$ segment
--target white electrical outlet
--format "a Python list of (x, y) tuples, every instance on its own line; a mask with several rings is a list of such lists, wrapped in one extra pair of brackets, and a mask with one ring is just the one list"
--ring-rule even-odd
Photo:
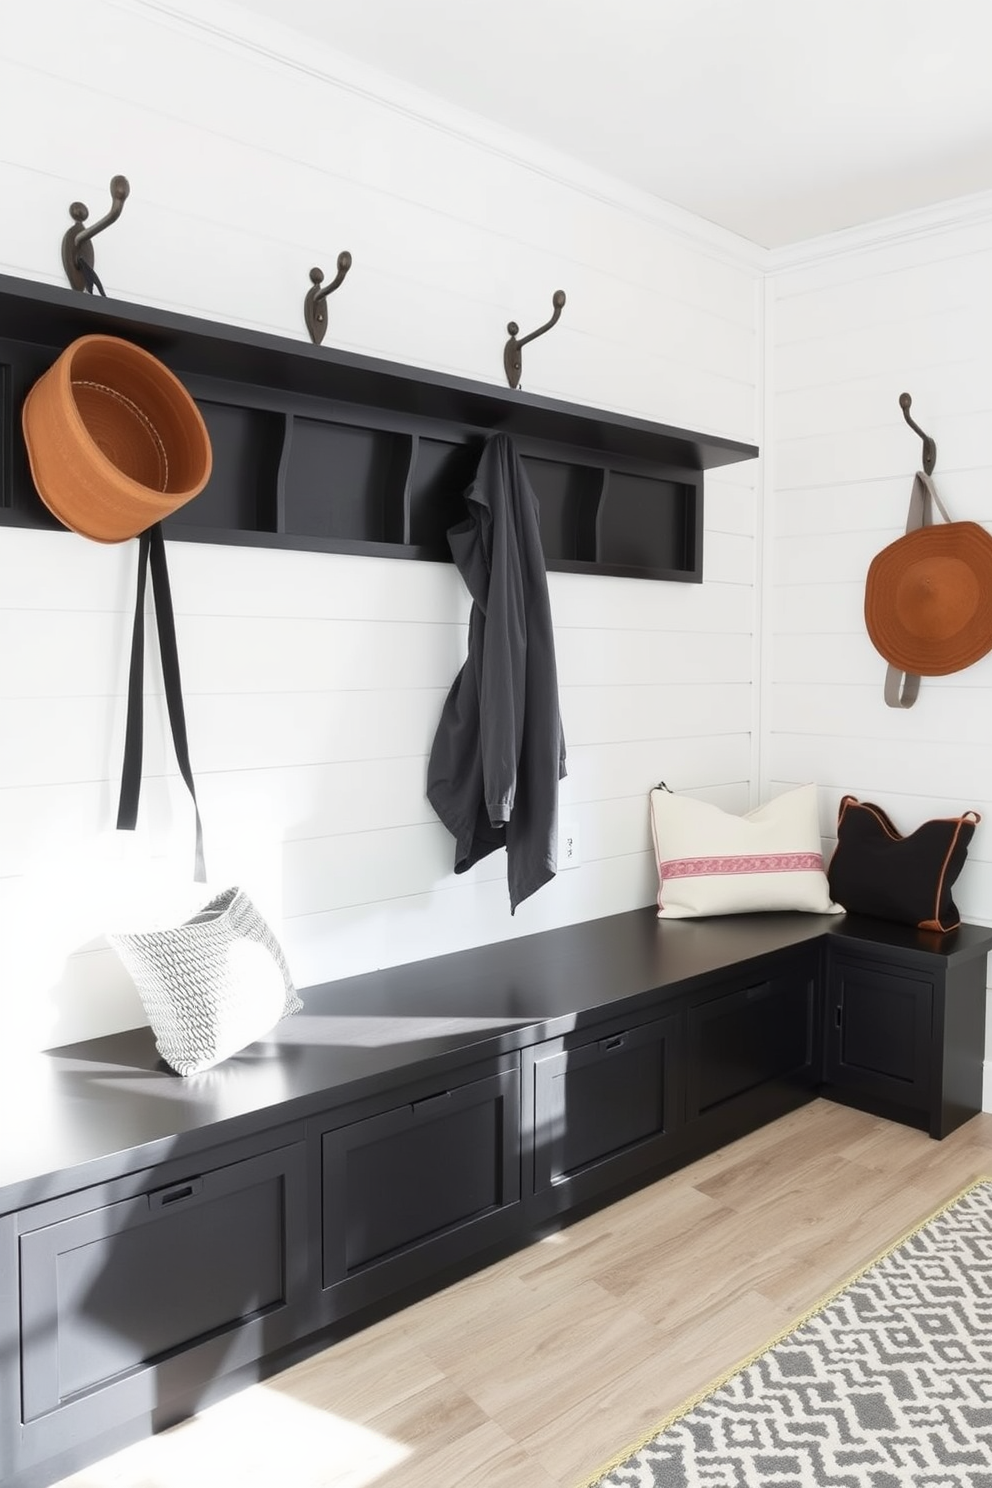
[(565, 821), (561, 824), (559, 832), (558, 855), (557, 865), (559, 870), (579, 867), (580, 859), (578, 827), (576, 821)]

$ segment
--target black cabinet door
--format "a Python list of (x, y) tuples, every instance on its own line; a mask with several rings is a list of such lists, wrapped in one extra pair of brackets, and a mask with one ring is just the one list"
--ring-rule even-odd
[(410, 1091), (410, 1099), (380, 1112), (321, 1132), (321, 1195), (323, 1284), (328, 1317), (339, 1316), (463, 1259), (503, 1237), (519, 1197), (519, 1069), (514, 1065), (459, 1084), (457, 1079)]
[(682, 1114), (679, 1072), (680, 1017), (674, 1013), (639, 1025), (605, 1025), (590, 1034), (565, 1036), (524, 1051), (524, 1111), (529, 1195), (537, 1199), (537, 1207), (553, 1213), (626, 1181), (664, 1161)]
[(816, 964), (810, 957), (757, 966), (751, 978), (692, 997), (687, 1011), (686, 1112), (689, 1122), (708, 1116), (733, 1102), (742, 1102), (752, 1092), (778, 1087), (785, 1094), (810, 1087), (815, 1079), (816, 1023)]
[(825, 1048), (825, 1080), (841, 1098), (864, 1098), (866, 1102), (889, 1102), (925, 1113), (931, 1097), (931, 1067), (933, 1056), (933, 982), (924, 975), (835, 955), (830, 958), (826, 1007)]

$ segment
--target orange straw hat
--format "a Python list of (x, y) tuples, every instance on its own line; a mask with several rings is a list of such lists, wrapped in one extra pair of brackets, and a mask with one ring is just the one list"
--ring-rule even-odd
[(198, 495), (207, 483), (213, 466), (209, 433), (194, 400), (173, 373), (147, 351), (121, 338), (92, 334), (73, 341), (29, 391), (23, 407), (22, 424), (32, 476), (42, 501), (64, 526), (95, 541), (114, 543), (135, 537)]
[(903, 672), (923, 676), (946, 675), (968, 667), (992, 650), (992, 536), (980, 525), (971, 521), (917, 527), (881, 550), (872, 561), (867, 574), (864, 608), (866, 626), (872, 643), (883, 658)]

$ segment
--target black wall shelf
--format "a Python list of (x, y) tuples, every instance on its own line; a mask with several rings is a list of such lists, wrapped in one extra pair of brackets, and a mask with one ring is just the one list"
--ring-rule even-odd
[(490, 432), (506, 432), (516, 441), (540, 503), (542, 534), (549, 569), (700, 582), (702, 575), (703, 471), (757, 456), (751, 445), (267, 334), (0, 275), (0, 523), (61, 531), (34, 491), (20, 430), (20, 409), (27, 391), (70, 342), (95, 331), (125, 337), (156, 355), (181, 378), (203, 411), (214, 450), (214, 471), (205, 492), (166, 521), (166, 535), (176, 539), (451, 561), (445, 532), (464, 515), (463, 493), (472, 478), (483, 441)]

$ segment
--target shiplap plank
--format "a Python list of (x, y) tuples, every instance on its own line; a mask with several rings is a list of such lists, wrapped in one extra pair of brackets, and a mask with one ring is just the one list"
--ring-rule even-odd
[(202, 775), (197, 790), (205, 825), (234, 823), (245, 818), (277, 824), (283, 841), (417, 825), (437, 820), (426, 798), (427, 755), (392, 755), (388, 759), (370, 758), (320, 762), (308, 765), (229, 770)]
[(872, 558), (901, 532), (874, 530), (822, 533), (812, 536), (784, 537), (773, 543), (773, 570), (775, 584), (779, 586), (801, 585), (813, 601), (819, 587), (837, 584), (863, 585)]
[[(433, 622), (242, 616), (178, 616), (177, 634), (185, 694), (365, 690), (382, 687), (447, 687), (466, 657), (467, 627)], [(55, 696), (68, 698), (81, 689), (96, 693), (121, 693), (126, 687), (131, 641), (131, 615), (90, 612), (72, 615), (61, 610), (35, 613), (17, 645), (0, 652), (0, 692), (12, 698)], [(147, 662), (147, 692), (162, 692), (161, 671), (153, 648)]]
[(765, 610), (768, 615), (774, 614), (773, 633), (829, 635), (839, 633), (864, 633), (864, 575), (860, 577), (842, 581), (838, 576), (827, 575), (815, 588), (809, 583), (777, 584), (767, 598)]
[(559, 627), (555, 639), (559, 683), (561, 687), (580, 686), (692, 683), (704, 677), (715, 684), (749, 681), (751, 664), (751, 636), (744, 634), (684, 634), (670, 640), (652, 631), (624, 631), (593, 628)]
[[(905, 527), (916, 470), (910, 464), (902, 473), (883, 479), (796, 490), (778, 488), (774, 511), (774, 526), (776, 539), (804, 536), (818, 538), (823, 535), (869, 531), (885, 535), (884, 540), (901, 535)], [(935, 474), (936, 487), (953, 520), (987, 521), (992, 517), (992, 485), (988, 467), (971, 470), (941, 470)]]
[(908, 303), (923, 317), (973, 308), (986, 294), (992, 249), (986, 249), (954, 256), (952, 273), (948, 272), (947, 259), (911, 263), (843, 282), (819, 285), (815, 291), (779, 297), (776, 308), (780, 346), (876, 325), (883, 337), (891, 323), (903, 321)]
[(729, 477), (727, 468), (707, 473), (705, 477), (704, 498), (704, 528), (706, 535), (716, 532), (731, 533), (742, 536), (753, 536), (757, 526), (757, 499), (755, 462), (751, 461), (729, 469), (749, 473), (750, 481), (735, 481)]
[(753, 626), (753, 589), (747, 584), (713, 584), (660, 583), (602, 575), (553, 573), (548, 576), (552, 617), (556, 630), (569, 626), (587, 627), (593, 614), (598, 628), (644, 630), (661, 633), (670, 640), (684, 633), (751, 633)]
[(966, 307), (918, 317), (910, 312), (888, 324), (882, 334), (876, 326), (865, 326), (824, 335), (814, 340), (798, 341), (775, 347), (775, 376), (778, 387), (797, 388), (844, 382), (849, 375), (892, 375), (895, 395), (907, 388), (912, 393), (912, 383), (905, 380), (918, 370), (979, 356), (988, 339), (988, 314), (976, 314), (975, 307)]
[(793, 634), (783, 633), (776, 636), (773, 643), (775, 676), (778, 684), (812, 684), (825, 687), (854, 678), (864, 679), (868, 668), (880, 678), (886, 664), (875, 651), (867, 634)]
[(754, 583), (755, 544), (752, 536), (716, 531), (709, 534), (704, 547), (703, 564), (703, 583), (720, 584), (738, 584), (750, 587)]
[(310, 764), (327, 760), (386, 759), (405, 754), (426, 755), (435, 734), (446, 689), (397, 689), (327, 693), (200, 695), (190, 698), (187, 710), (191, 748), (195, 740), (200, 771), (244, 769), (259, 765)]
[(811, 733), (827, 736), (846, 733), (854, 721), (860, 735), (904, 745), (908, 735), (940, 747), (952, 743), (986, 749), (992, 741), (992, 661), (989, 657), (985, 687), (949, 687), (922, 695), (907, 716), (904, 710), (886, 707), (880, 700), (881, 687), (864, 682), (860, 677), (826, 685), (813, 676), (804, 684), (777, 682), (772, 689), (769, 714), (770, 727), (791, 725), (801, 719)]
[(723, 733), (738, 734), (750, 728), (752, 700), (750, 683), (734, 683), (715, 688), (702, 680), (698, 684), (648, 685), (638, 687), (584, 688), (562, 689), (562, 714), (567, 738), (581, 745), (627, 742), (640, 739), (666, 740), (672, 738)]
[[(837, 733), (830, 735), (769, 730), (766, 740), (766, 769), (771, 777), (798, 780), (815, 780), (822, 788), (874, 800), (884, 796), (897, 816), (899, 803), (921, 795), (933, 800), (935, 786), (942, 780), (953, 783), (953, 795), (946, 798), (946, 811), (954, 813), (964, 809), (981, 809), (977, 804), (989, 797), (988, 747), (965, 742), (942, 743), (938, 751), (930, 738), (903, 739), (895, 749), (891, 739)], [(940, 773), (934, 771), (933, 759), (938, 753), (941, 761)]]
[[(797, 489), (813, 486), (827, 490), (852, 481), (887, 480), (897, 469), (906, 471), (908, 493), (914, 471), (919, 467), (921, 447), (917, 438), (908, 446), (906, 427), (899, 414), (877, 428), (851, 430), (842, 437), (835, 433), (782, 442), (776, 453), (777, 478), (787, 487)], [(939, 427), (933, 424), (935, 441), (939, 432), (942, 447), (947, 452), (941, 468), (951, 472), (989, 468), (990, 452), (987, 431), (992, 410), (992, 382), (990, 378), (988, 404), (980, 411), (945, 416)]]
[(907, 455), (919, 449), (917, 436), (905, 426), (898, 396), (908, 390), (913, 401), (910, 412), (919, 423), (933, 424), (935, 439), (944, 417), (988, 409), (992, 401), (992, 379), (987, 358), (971, 356), (939, 367), (927, 367), (914, 375), (912, 388), (893, 390), (892, 375), (856, 376), (826, 387), (779, 388), (773, 399), (773, 414), (777, 440), (785, 441), (812, 436), (833, 435), (843, 440), (851, 430), (883, 427), (891, 421), (902, 430)]
[(747, 785), (750, 767), (750, 736), (747, 732), (664, 738), (641, 741), (624, 741), (618, 744), (581, 745), (570, 749), (568, 780), (563, 788), (570, 800), (607, 800), (636, 791), (646, 802), (648, 791), (664, 779), (672, 789), (685, 791), (712, 787), (717, 784)]

